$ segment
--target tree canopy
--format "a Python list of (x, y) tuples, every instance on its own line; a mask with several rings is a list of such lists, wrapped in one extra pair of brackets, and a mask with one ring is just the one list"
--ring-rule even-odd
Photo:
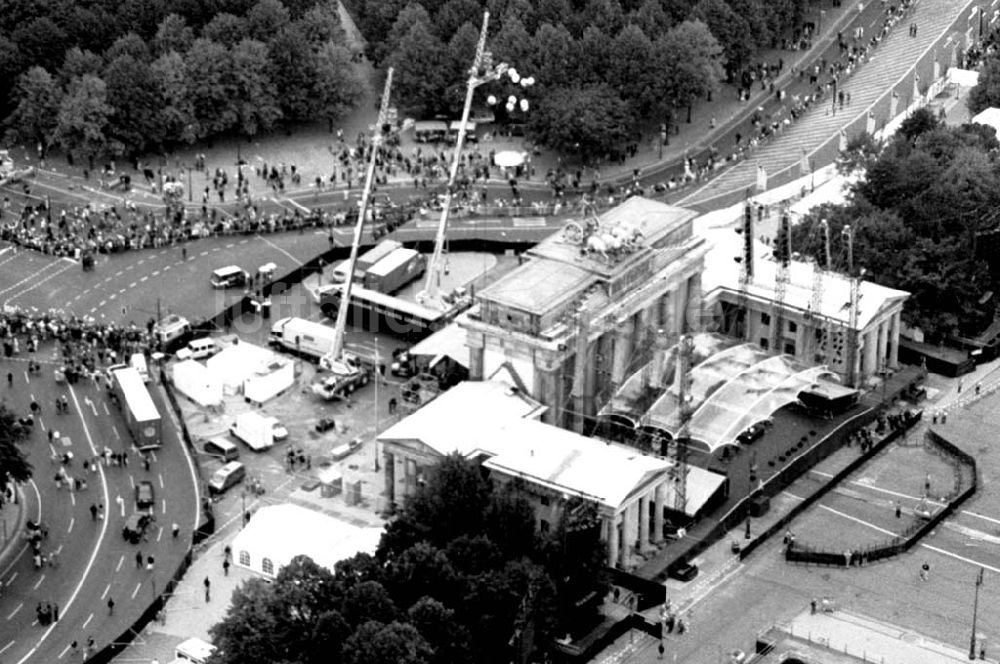
[(6, 403), (0, 402), (0, 482), (5, 483), (9, 480), (24, 482), (32, 477), (32, 468), (20, 446), (26, 441), (32, 430), (19, 423), (16, 415), (7, 407)]
[(272, 584), (251, 580), (237, 590), (227, 617), (209, 631), (220, 650), (213, 664), (261, 664), (267, 663), (399, 664), (507, 664), (520, 634), (534, 632), (536, 648), (579, 623), (588, 609), (577, 608), (577, 600), (593, 591), (603, 595), (603, 550), (596, 527), (579, 529), (568, 523), (547, 534), (536, 531), (534, 509), (516, 489), (492, 488), (476, 464), (456, 455), (446, 458), (430, 472), (428, 480), (390, 522), (374, 557), (363, 553), (337, 564), (333, 574), (301, 556), (281, 570)]
[(993, 239), (1000, 224), (1000, 169), (997, 162), (998, 143), (993, 130), (977, 125), (943, 127), (931, 111), (920, 110), (906, 120), (900, 130), (880, 151), (868, 136), (851, 143), (840, 164), (865, 167), (848, 203), (814, 210), (793, 232), (793, 245), (798, 251), (821, 260), (824, 251), (820, 219), (828, 220), (836, 270), (846, 269), (846, 249), (841, 238), (842, 227), (851, 225), (855, 240), (853, 252), (856, 268), (866, 268), (865, 279), (913, 293), (903, 312), (904, 321), (921, 329), (934, 340), (950, 335), (977, 335), (993, 318), (994, 306), (987, 293), (996, 289), (1000, 258)]

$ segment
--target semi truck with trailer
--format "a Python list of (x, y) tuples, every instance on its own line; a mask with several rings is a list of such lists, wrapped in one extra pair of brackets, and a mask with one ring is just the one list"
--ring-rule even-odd
[(336, 334), (335, 329), (317, 322), (295, 317), (289, 317), (278, 320), (273, 324), (269, 337), (269, 344), (282, 347), (288, 350), (300, 353), (318, 360), (331, 352), (333, 347)]
[(365, 271), (363, 284), (364, 288), (389, 295), (394, 293), (423, 274), (426, 269), (426, 260), (424, 256), (414, 249), (400, 248), (391, 253)]
[[(357, 257), (355, 264), (355, 282), (362, 282), (368, 269), (403, 246), (400, 242), (393, 240), (384, 240)], [(345, 259), (333, 269), (333, 283), (344, 283), (347, 277), (348, 261)]]
[(134, 368), (123, 364), (110, 367), (107, 371), (108, 387), (119, 407), (128, 430), (132, 436), (136, 447), (142, 451), (158, 449), (162, 444), (162, 419), (151, 397), (139, 372)]

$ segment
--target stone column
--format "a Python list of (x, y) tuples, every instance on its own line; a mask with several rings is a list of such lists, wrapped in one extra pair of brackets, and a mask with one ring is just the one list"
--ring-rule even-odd
[(664, 542), (663, 541), (665, 489), (663, 483), (656, 485), (654, 496), (653, 534), (652, 541), (657, 544)]
[(881, 371), (888, 368), (887, 357), (887, 336), (889, 321), (885, 320), (878, 325), (877, 331), (876, 367)]
[(621, 562), (623, 567), (627, 570), (632, 566), (632, 554), (636, 539), (636, 506), (634, 503), (626, 508), (622, 516), (623, 521), (622, 536), (623, 541)]
[(620, 386), (624, 379), (632, 353), (632, 345), (631, 343), (633, 328), (632, 318), (628, 318), (615, 331), (614, 354), (611, 381), (615, 389)]
[(540, 369), (535, 373), (540, 386), (539, 395), (539, 401), (548, 407), (541, 417), (543, 422), (557, 426), (561, 425), (562, 407), (560, 396), (560, 378), (561, 370), (557, 369), (549, 371)]
[(660, 327), (666, 331), (669, 337), (673, 338), (676, 333), (676, 308), (675, 310), (676, 295), (676, 291), (670, 291), (663, 294), (659, 300), (660, 312)]
[(688, 299), (685, 317), (685, 331), (694, 332), (700, 331), (704, 328), (702, 317), (702, 276), (699, 271), (688, 279)]
[(389, 452), (384, 452), (384, 458), (383, 462), (384, 468), (384, 487), (387, 501), (391, 503), (395, 501), (395, 455)]
[(877, 360), (877, 328), (864, 334), (863, 362), (862, 369), (862, 375), (866, 378), (877, 372), (878, 368), (876, 364)]
[(900, 315), (898, 312), (892, 316), (889, 334), (889, 348), (887, 361), (890, 368), (894, 369), (898, 369), (898, 351), (900, 328)]
[(594, 415), (594, 398), (596, 365), (597, 341), (588, 344), (584, 336), (580, 341), (574, 362), (573, 405), (573, 430), (579, 433), (584, 433), (585, 419)]
[(675, 317), (675, 327), (672, 331), (672, 335), (679, 335), (688, 330), (688, 323), (686, 319), (686, 309), (688, 301), (688, 291), (689, 279), (682, 279), (674, 293), (675, 299), (674, 307)]
[(479, 381), (484, 380), (484, 335), (470, 332), (467, 335), (467, 345), (469, 349), (469, 364), (470, 380)]
[(607, 555), (608, 567), (612, 568), (616, 568), (619, 560), (620, 546), (618, 526), (619, 516), (616, 514), (605, 518), (605, 522), (607, 529)]
[(639, 498), (638, 504), (639, 534), (639, 546), (640, 552), (648, 546), (650, 540), (649, 535), (650, 516), (649, 509), (649, 499), (648, 495), (644, 495)]

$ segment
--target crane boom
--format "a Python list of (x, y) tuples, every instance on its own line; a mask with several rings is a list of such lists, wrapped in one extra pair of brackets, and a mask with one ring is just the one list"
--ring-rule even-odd
[(371, 152), (367, 169), (365, 182), (353, 235), (351, 250), (348, 260), (347, 278), (343, 287), (335, 325), (335, 337), (329, 356), (333, 360), (339, 360), (343, 352), (347, 318), (350, 305), (350, 298), (356, 264), (369, 202), (371, 197), (378, 150), (382, 142), (382, 129), (390, 113), (389, 100), (394, 70), (390, 66), (388, 70), (375, 127), (373, 131)]
[(480, 77), (480, 71), (485, 65), (488, 69), (492, 58), (485, 48), (489, 18), (489, 12), (485, 11), (473, 64), (470, 70), (463, 110), (449, 173), (441, 215), (437, 230), (433, 252), (428, 265), (425, 286), (419, 297), (423, 304), (443, 309), (440, 291), (440, 284), (443, 267), (443, 252), (447, 228), (462, 151), (466, 137), (474, 90), (481, 84), (497, 78), (488, 74)]

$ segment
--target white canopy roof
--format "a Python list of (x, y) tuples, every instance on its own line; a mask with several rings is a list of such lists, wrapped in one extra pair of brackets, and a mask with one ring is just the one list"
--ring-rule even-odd
[(985, 125), (994, 128), (994, 129), (1000, 137), (1000, 108), (993, 107), (983, 110), (972, 118), (973, 123)]
[(464, 367), (469, 369), (469, 351), (466, 345), (466, 331), (456, 323), (452, 323), (414, 345), (409, 352), (412, 356), (426, 355), (435, 358), (430, 364), (434, 364), (439, 356), (446, 356), (456, 361)]
[(250, 569), (262, 573), (262, 561), (266, 558), (272, 562), (274, 575), (297, 555), (307, 555), (316, 563), (332, 571), (336, 563), (362, 552), (374, 553), (380, 540), (383, 527), (360, 527), (313, 510), (291, 504), (278, 504), (258, 509), (246, 527), (238, 533), (232, 544), (235, 553), (234, 560), (239, 561), (243, 551), (250, 555)]

